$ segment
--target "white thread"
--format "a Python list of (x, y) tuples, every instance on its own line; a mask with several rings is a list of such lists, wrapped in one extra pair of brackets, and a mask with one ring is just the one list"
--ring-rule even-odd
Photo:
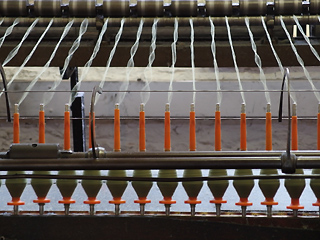
[(20, 100), (18, 105), (22, 105), (21, 104), (27, 96), (29, 92), (30, 91), (41, 76), (47, 69), (50, 65), (50, 64), (54, 57), (61, 43), (64, 38), (68, 33), (74, 22), (74, 20), (71, 20), (66, 26), (58, 42), (55, 47), (55, 48), (46, 64), (44, 66), (41, 71), (30, 83), (23, 94)]
[[(261, 18), (262, 24), (266, 34), (268, 40), (272, 51), (275, 58), (277, 62), (281, 72), (282, 76), (283, 76), (285, 72), (283, 66), (279, 57), (274, 48), (273, 43), (272, 45), (272, 40), (267, 29), (267, 27), (264, 21), (264, 17), (262, 15)], [(290, 82), (290, 89), (293, 91), (290, 91), (290, 96), (294, 103), (295, 101), (296, 103), (296, 96), (294, 92), (293, 93), (294, 88), (292, 86)]]
[(175, 19), (174, 28), (173, 39), (173, 43), (171, 44), (172, 60), (171, 73), (171, 77), (169, 85), (168, 98), (168, 103), (171, 103), (172, 99), (173, 91), (172, 93), (173, 87), (173, 83), (175, 71), (175, 65), (177, 58), (176, 50), (176, 46), (178, 39), (178, 21), (176, 17)]
[(303, 68), (304, 73), (311, 86), (314, 91), (314, 94), (317, 99), (318, 102), (320, 102), (320, 95), (317, 89), (314, 85), (313, 81), (308, 71), (305, 67), (303, 59), (302, 59), (297, 51), (297, 50), (293, 43), (289, 33), (287, 29), (283, 20), (282, 16), (280, 16), (280, 19), (281, 25), (286, 34), (287, 37), (290, 43), (292, 49), (296, 56), (297, 60), (302, 68)]
[(122, 83), (120, 87), (120, 91), (118, 95), (117, 101), (120, 105), (122, 103), (126, 95), (128, 88), (129, 84), (129, 80), (131, 72), (133, 69), (134, 65), (134, 61), (133, 59), (135, 55), (139, 45), (139, 42), (143, 27), (144, 22), (145, 21), (141, 18), (138, 30), (137, 29), (136, 40), (135, 42), (131, 48), (130, 53), (130, 58), (128, 61), (126, 69), (126, 80)]
[(153, 23), (152, 30), (152, 36), (149, 54), (149, 61), (147, 67), (144, 69), (145, 85), (142, 89), (142, 92), (140, 92), (140, 95), (142, 103), (146, 104), (148, 101), (150, 97), (150, 83), (153, 79), (152, 70), (152, 65), (155, 59), (156, 42), (157, 34), (157, 24), (159, 20), (158, 18), (155, 18)]
[[(12, 33), (14, 27), (19, 23), (19, 19), (17, 18), (16, 18), (12, 25), (6, 29), (6, 31), (4, 35), (4, 37), (3, 35), (0, 39), (0, 49), (2, 46), (3, 42), (4, 42), (6, 37)], [(3, 21), (4, 20), (2, 20), (1, 25)]]
[(250, 38), (252, 49), (255, 55), (255, 62), (260, 72), (260, 80), (263, 86), (265, 91), (265, 95), (267, 103), (271, 103), (270, 96), (266, 82), (266, 77), (262, 68), (261, 58), (260, 57), (257, 52), (257, 48), (255, 43), (254, 40), (253, 34), (250, 28), (249, 18), (247, 16), (245, 19), (246, 28), (247, 27)]
[(236, 73), (239, 86), (239, 88), (242, 99), (243, 104), (245, 104), (245, 99), (242, 84), (240, 79), (240, 75), (236, 60), (236, 57), (232, 42), (231, 32), (230, 27), (228, 22), (228, 18), (229, 17), (225, 16), (226, 23), (228, 35), (230, 47), (231, 48), (232, 56), (235, 68)]
[(222, 94), (221, 90), (219, 74), (219, 70), (216, 57), (216, 53), (215, 36), (215, 27), (211, 18), (210, 16), (209, 19), (211, 27), (211, 34), (212, 40), (211, 45), (211, 49), (213, 57), (213, 62), (215, 75), (217, 87), (217, 103), (221, 104), (222, 98)]

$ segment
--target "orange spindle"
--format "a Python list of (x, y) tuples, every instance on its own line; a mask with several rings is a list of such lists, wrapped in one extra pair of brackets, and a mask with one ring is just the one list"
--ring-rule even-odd
[(221, 120), (220, 105), (218, 104), (216, 104), (215, 121), (215, 151), (221, 151)]
[(245, 109), (245, 105), (243, 102), (241, 110), (240, 128), (240, 150), (242, 151), (246, 151), (247, 149), (246, 132), (246, 116)]
[(139, 151), (144, 152), (146, 151), (145, 134), (145, 112), (144, 110), (145, 106), (142, 102), (140, 105), (139, 123)]
[(267, 105), (266, 120), (266, 150), (268, 151), (272, 150), (272, 116), (270, 110), (270, 104)]
[(167, 151), (171, 151), (171, 138), (170, 133), (171, 135), (170, 118), (170, 112), (169, 107), (170, 107), (169, 103), (166, 104), (165, 115), (165, 125), (164, 142), (164, 150)]
[(67, 104), (65, 105), (64, 122), (64, 150), (69, 151), (71, 149), (70, 142), (70, 116), (69, 105)]
[(20, 142), (19, 135), (20, 132), (19, 119), (18, 104), (15, 104), (14, 118), (13, 123), (13, 143), (18, 143)]
[(189, 135), (190, 133), (189, 142), (189, 150), (192, 151), (196, 151), (196, 129), (195, 112), (195, 107), (194, 103), (192, 103), (190, 109), (190, 126)]
[(293, 104), (292, 109), (293, 109), (292, 118), (292, 147), (291, 145), (292, 150), (298, 150), (298, 127), (296, 109), (296, 104)]
[(120, 132), (120, 115), (119, 104), (117, 104), (115, 105), (114, 114), (114, 151), (116, 152), (120, 152), (121, 150)]
[(93, 135), (95, 135), (95, 115), (94, 111), (91, 117), (91, 112), (89, 112), (89, 149), (92, 148), (92, 144), (91, 133), (92, 129), (91, 128), (91, 118), (93, 118)]
[(44, 105), (42, 104), (40, 104), (39, 119), (39, 143), (45, 143), (45, 118)]

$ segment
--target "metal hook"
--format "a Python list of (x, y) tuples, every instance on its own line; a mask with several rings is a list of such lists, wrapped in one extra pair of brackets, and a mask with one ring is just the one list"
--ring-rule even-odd
[(0, 73), (3, 81), (4, 89), (5, 93), (4, 91), (6, 102), (7, 118), (8, 122), (12, 122), (11, 121), (10, 104), (7, 90), (7, 82), (5, 72), (3, 68), (2, 63), (0, 63)]
[(96, 148), (95, 143), (94, 127), (93, 123), (94, 121), (94, 117), (95, 117), (93, 113), (94, 113), (94, 108), (96, 95), (97, 93), (102, 94), (102, 89), (100, 87), (96, 86), (93, 89), (92, 93), (90, 109), (91, 117), (90, 125), (91, 127), (91, 142), (92, 148), (93, 158), (97, 158), (96, 152), (95, 149)]
[(282, 116), (283, 100), (283, 96), (285, 80), (287, 79), (288, 103), (288, 122), (287, 143), (287, 147), (286, 152), (281, 155), (282, 171), (284, 173), (294, 173), (296, 168), (296, 158), (295, 154), (291, 154), (290, 150), (291, 142), (291, 112), (290, 85), (289, 70), (290, 69), (286, 68), (284, 74), (281, 89), (280, 100), (279, 105), (279, 109), (278, 122), (282, 122)]

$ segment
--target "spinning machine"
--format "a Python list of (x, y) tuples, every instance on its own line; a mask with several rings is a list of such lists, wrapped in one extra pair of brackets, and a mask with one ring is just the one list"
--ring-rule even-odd
[(0, 165), (2, 183), (1, 190), (0, 239), (55, 239), (59, 237), (83, 239), (204, 239), (215, 236), (222, 238), (268, 239), (272, 236), (279, 238), (316, 238), (319, 233), (320, 181), (320, 112), (319, 53), (320, 1), (278, 0), (271, 1), (217, 0), (155, 0), (149, 1), (119, 0), (0, 0), (0, 59), (3, 84), (1, 90), (1, 140)]

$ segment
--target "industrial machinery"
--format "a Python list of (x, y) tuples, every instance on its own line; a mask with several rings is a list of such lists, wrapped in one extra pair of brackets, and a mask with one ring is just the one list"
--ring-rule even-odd
[(305, 1), (291, 0), (258, 1), (230, 0), (155, 0), (149, 1), (119, 0), (0, 0), (0, 70), (3, 83), (1, 90), (1, 138), (0, 167), (2, 183), (0, 190), (0, 239), (88, 239), (206, 239), (214, 236), (222, 239), (299, 238), (317, 239), (319, 234), (320, 180), (320, 115), (319, 50), (320, 2), (316, 0)]

